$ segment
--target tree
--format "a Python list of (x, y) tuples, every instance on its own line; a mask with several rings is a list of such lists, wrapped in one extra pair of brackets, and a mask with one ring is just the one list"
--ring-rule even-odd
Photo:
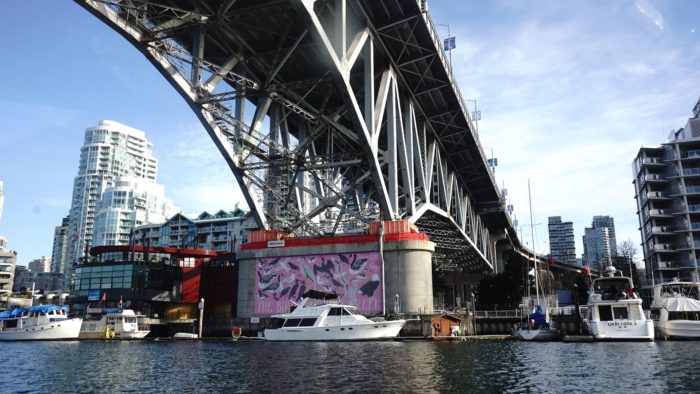
[(632, 278), (635, 286), (639, 286), (643, 283), (643, 279), (637, 269), (636, 270), (635, 258), (637, 254), (637, 248), (632, 240), (627, 240), (617, 245), (618, 256), (613, 259), (613, 264), (615, 268), (621, 270), (623, 273)]

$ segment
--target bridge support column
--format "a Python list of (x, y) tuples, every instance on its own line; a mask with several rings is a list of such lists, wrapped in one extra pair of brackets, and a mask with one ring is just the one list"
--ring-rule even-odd
[[(416, 233), (405, 234), (386, 235), (383, 247), (383, 267), (377, 235), (371, 235), (302, 239), (293, 238), (252, 243), (238, 254), (239, 272), (237, 314), (239, 318), (263, 317), (286, 312), (305, 290), (312, 289), (336, 293), (343, 296), (341, 302), (357, 306), (361, 313), (368, 315), (378, 315), (399, 312), (409, 314), (431, 313), (433, 309), (432, 260), (434, 245), (424, 234)], [(383, 298), (382, 289), (386, 292)]]

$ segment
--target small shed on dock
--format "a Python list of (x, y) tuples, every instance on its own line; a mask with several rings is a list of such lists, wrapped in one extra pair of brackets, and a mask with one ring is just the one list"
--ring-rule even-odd
[(433, 317), (431, 321), (432, 336), (451, 336), (453, 331), (452, 332), (452, 327), (457, 326), (461, 332), (461, 325), (462, 319), (453, 315), (447, 314), (443, 314)]

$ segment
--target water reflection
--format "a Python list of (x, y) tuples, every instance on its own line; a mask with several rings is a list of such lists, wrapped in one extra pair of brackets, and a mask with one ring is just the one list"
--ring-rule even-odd
[(2, 351), (0, 359), (0, 392), (173, 392), (330, 392), (368, 391), (405, 392), (606, 392), (631, 391), (637, 393), (680, 392), (698, 392), (700, 388), (693, 378), (700, 370), (694, 358), (700, 349), (700, 342), (608, 343), (578, 344), (510, 342), (320, 342), (298, 343), (163, 341), (110, 342), (94, 341), (33, 343), (9, 342), (0, 344)]

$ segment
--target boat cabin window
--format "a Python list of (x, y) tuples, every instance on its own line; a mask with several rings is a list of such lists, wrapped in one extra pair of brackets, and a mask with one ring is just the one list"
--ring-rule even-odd
[(346, 308), (340, 307), (334, 307), (329, 310), (328, 316), (346, 316), (358, 314), (353, 312), (353, 311)]
[(624, 307), (613, 307), (613, 315), (615, 319), (629, 319), (628, 310), (626, 306)]
[(668, 320), (683, 320), (700, 321), (700, 312), (694, 311), (680, 311), (676, 312), (669, 312), (669, 315)]
[(297, 318), (291, 318), (293, 319), (288, 319), (284, 322), (283, 327), (297, 327), (301, 321), (301, 319)]
[(268, 328), (275, 329), (281, 328), (284, 322), (284, 319), (276, 318), (271, 318)]
[(300, 323), (299, 326), (302, 327), (310, 327), (314, 325), (316, 321), (316, 318), (303, 318)]

